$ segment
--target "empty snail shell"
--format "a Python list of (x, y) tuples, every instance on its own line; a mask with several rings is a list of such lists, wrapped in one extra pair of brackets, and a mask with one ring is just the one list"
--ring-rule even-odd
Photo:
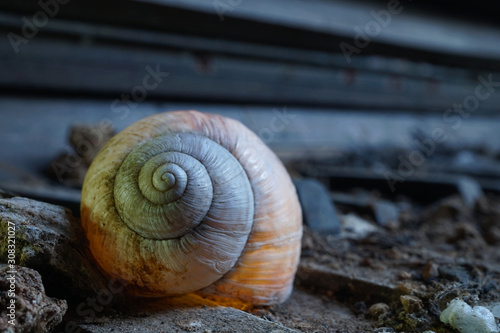
[(143, 296), (160, 296), (177, 295), (197, 291), (209, 295), (229, 297), (256, 304), (273, 304), (283, 302), (290, 294), (299, 259), (302, 230), (301, 212), (295, 189), (286, 170), (278, 158), (257, 136), (238, 121), (220, 116), (192, 111), (177, 111), (150, 116), (131, 125), (111, 139), (96, 157), (89, 169), (83, 186), (81, 207), (82, 221), (92, 255), (105, 273), (111, 277), (118, 277), (126, 282), (128, 293)]

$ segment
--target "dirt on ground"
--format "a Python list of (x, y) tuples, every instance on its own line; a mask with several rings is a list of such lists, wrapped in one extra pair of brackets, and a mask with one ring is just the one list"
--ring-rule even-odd
[[(484, 305), (492, 309), (500, 303), (500, 240), (499, 236), (500, 208), (500, 197), (491, 195), (485, 197), (470, 210), (459, 196), (455, 195), (423, 207), (405, 201), (405, 209), (396, 223), (387, 228), (379, 228), (361, 237), (346, 232), (344, 224), (344, 236), (323, 237), (307, 229), (304, 235), (302, 257), (296, 283), (298, 288), (287, 303), (266, 310), (259, 310), (257, 314), (268, 317), (288, 327), (307, 332), (370, 332), (374, 331), (401, 332), (422, 332), (429, 330), (436, 332), (457, 332), (440, 321), (439, 316), (451, 300), (460, 298), (470, 305)], [(375, 226), (372, 215), (359, 213), (359, 218)], [(353, 214), (352, 208), (340, 207), (344, 214)]]
[[(458, 331), (441, 322), (440, 315), (452, 299), (459, 298), (472, 306), (483, 305), (491, 310), (500, 304), (500, 241), (498, 230), (500, 218), (500, 196), (487, 195), (470, 210), (459, 196), (455, 195), (426, 206), (406, 202), (398, 220), (386, 227), (377, 226), (371, 215), (339, 205), (338, 209), (342, 219), (342, 234), (334, 236), (321, 236), (306, 227), (303, 239), (302, 257), (293, 292), (289, 300), (280, 305), (243, 309), (249, 316), (235, 319), (225, 312), (216, 310), (206, 314), (212, 307), (202, 300), (189, 309), (200, 308), (201, 313), (185, 315), (187, 310), (179, 311), (179, 300), (142, 301), (139, 312), (137, 302), (131, 302), (123, 310), (112, 310), (113, 316), (105, 315), (84, 327), (90, 332), (98, 332), (110, 329), (122, 333), (133, 323), (139, 328), (148, 323), (162, 332), (251, 332), (262, 331), (285, 332), (285, 328), (303, 332), (419, 332), (430, 331), (441, 333)], [(368, 232), (353, 232), (351, 224), (346, 224), (346, 216), (355, 217), (375, 227)], [(210, 326), (204, 316), (217, 319)], [(197, 317), (201, 320), (185, 320)], [(173, 319), (169, 315), (176, 313)]]
[[(94, 307), (81, 293), (97, 294), (104, 288), (96, 283), (92, 288), (84, 286), (90, 280), (100, 281), (99, 274), (93, 272), (92, 264), (84, 265), (85, 249), (72, 239), (80, 226), (67, 211), (33, 203), (25, 204), (21, 201), (4, 203), (4, 217), (12, 213), (18, 225), (24, 225), (26, 233), (21, 241), (34, 243), (39, 250), (24, 253), (26, 266), (39, 270), (48, 296), (66, 300), (69, 308), (54, 332), (317, 332), (428, 332), (443, 333), (458, 332), (440, 320), (440, 315), (453, 299), (459, 299), (471, 306), (485, 306), (495, 317), (496, 323), (500, 325), (500, 195), (468, 190), (444, 195), (427, 183), (422, 182), (420, 200), (403, 196), (384, 196), (377, 191), (367, 190), (339, 189), (335, 186), (325, 186), (323, 201), (309, 195), (313, 204), (335, 202), (335, 207), (325, 210), (336, 216), (314, 216), (339, 225), (327, 227), (334, 232), (330, 234), (313, 229), (326, 227), (320, 223), (315, 228), (306, 223), (302, 243), (302, 253), (293, 293), (284, 304), (260, 307), (237, 304), (221, 304), (194, 294), (175, 298), (157, 299), (135, 299), (118, 293)], [(67, 185), (79, 187), (85, 168), (82, 173), (69, 180)], [(38, 244), (39, 238), (45, 231), (51, 242)], [(68, 267), (63, 260), (68, 257), (75, 258)], [(309, 213), (306, 202), (302, 201), (305, 216)], [(291, 171), (292, 175), (302, 177), (301, 172)], [(54, 212), (49, 218), (47, 212)]]

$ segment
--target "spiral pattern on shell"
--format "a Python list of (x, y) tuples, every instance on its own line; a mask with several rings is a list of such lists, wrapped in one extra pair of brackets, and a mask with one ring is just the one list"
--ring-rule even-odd
[(130, 126), (110, 140), (94, 160), (87, 174), (82, 192), (82, 221), (90, 246), (91, 253), (104, 271), (110, 276), (120, 277), (128, 283), (127, 292), (147, 296), (161, 296), (182, 294), (194, 291), (232, 297), (258, 304), (279, 303), (289, 296), (298, 262), (302, 229), (300, 208), (294, 188), (282, 164), (258, 137), (236, 120), (189, 110), (165, 113), (146, 118)]

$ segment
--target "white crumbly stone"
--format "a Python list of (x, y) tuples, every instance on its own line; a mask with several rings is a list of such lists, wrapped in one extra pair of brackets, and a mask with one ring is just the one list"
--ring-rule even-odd
[(460, 299), (456, 298), (450, 302), (447, 308), (440, 314), (440, 320), (444, 323), (450, 325), (462, 333), (499, 333), (500, 329), (495, 321), (494, 315), (485, 307), (479, 306), (472, 307)]
[(348, 214), (341, 217), (342, 225), (345, 237), (351, 239), (363, 239), (379, 230), (379, 228), (367, 221), (361, 218), (354, 214)]
[(488, 307), (493, 314), (496, 318), (500, 318), (500, 302), (498, 303), (494, 303), (489, 305)]

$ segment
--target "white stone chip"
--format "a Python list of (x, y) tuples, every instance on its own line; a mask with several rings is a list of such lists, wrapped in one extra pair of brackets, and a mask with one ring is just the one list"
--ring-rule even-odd
[(478, 306), (472, 307), (460, 299), (456, 298), (450, 302), (447, 308), (440, 314), (440, 320), (444, 323), (450, 325), (462, 333), (499, 333), (500, 329), (495, 321), (494, 315), (486, 308), (482, 306)]

